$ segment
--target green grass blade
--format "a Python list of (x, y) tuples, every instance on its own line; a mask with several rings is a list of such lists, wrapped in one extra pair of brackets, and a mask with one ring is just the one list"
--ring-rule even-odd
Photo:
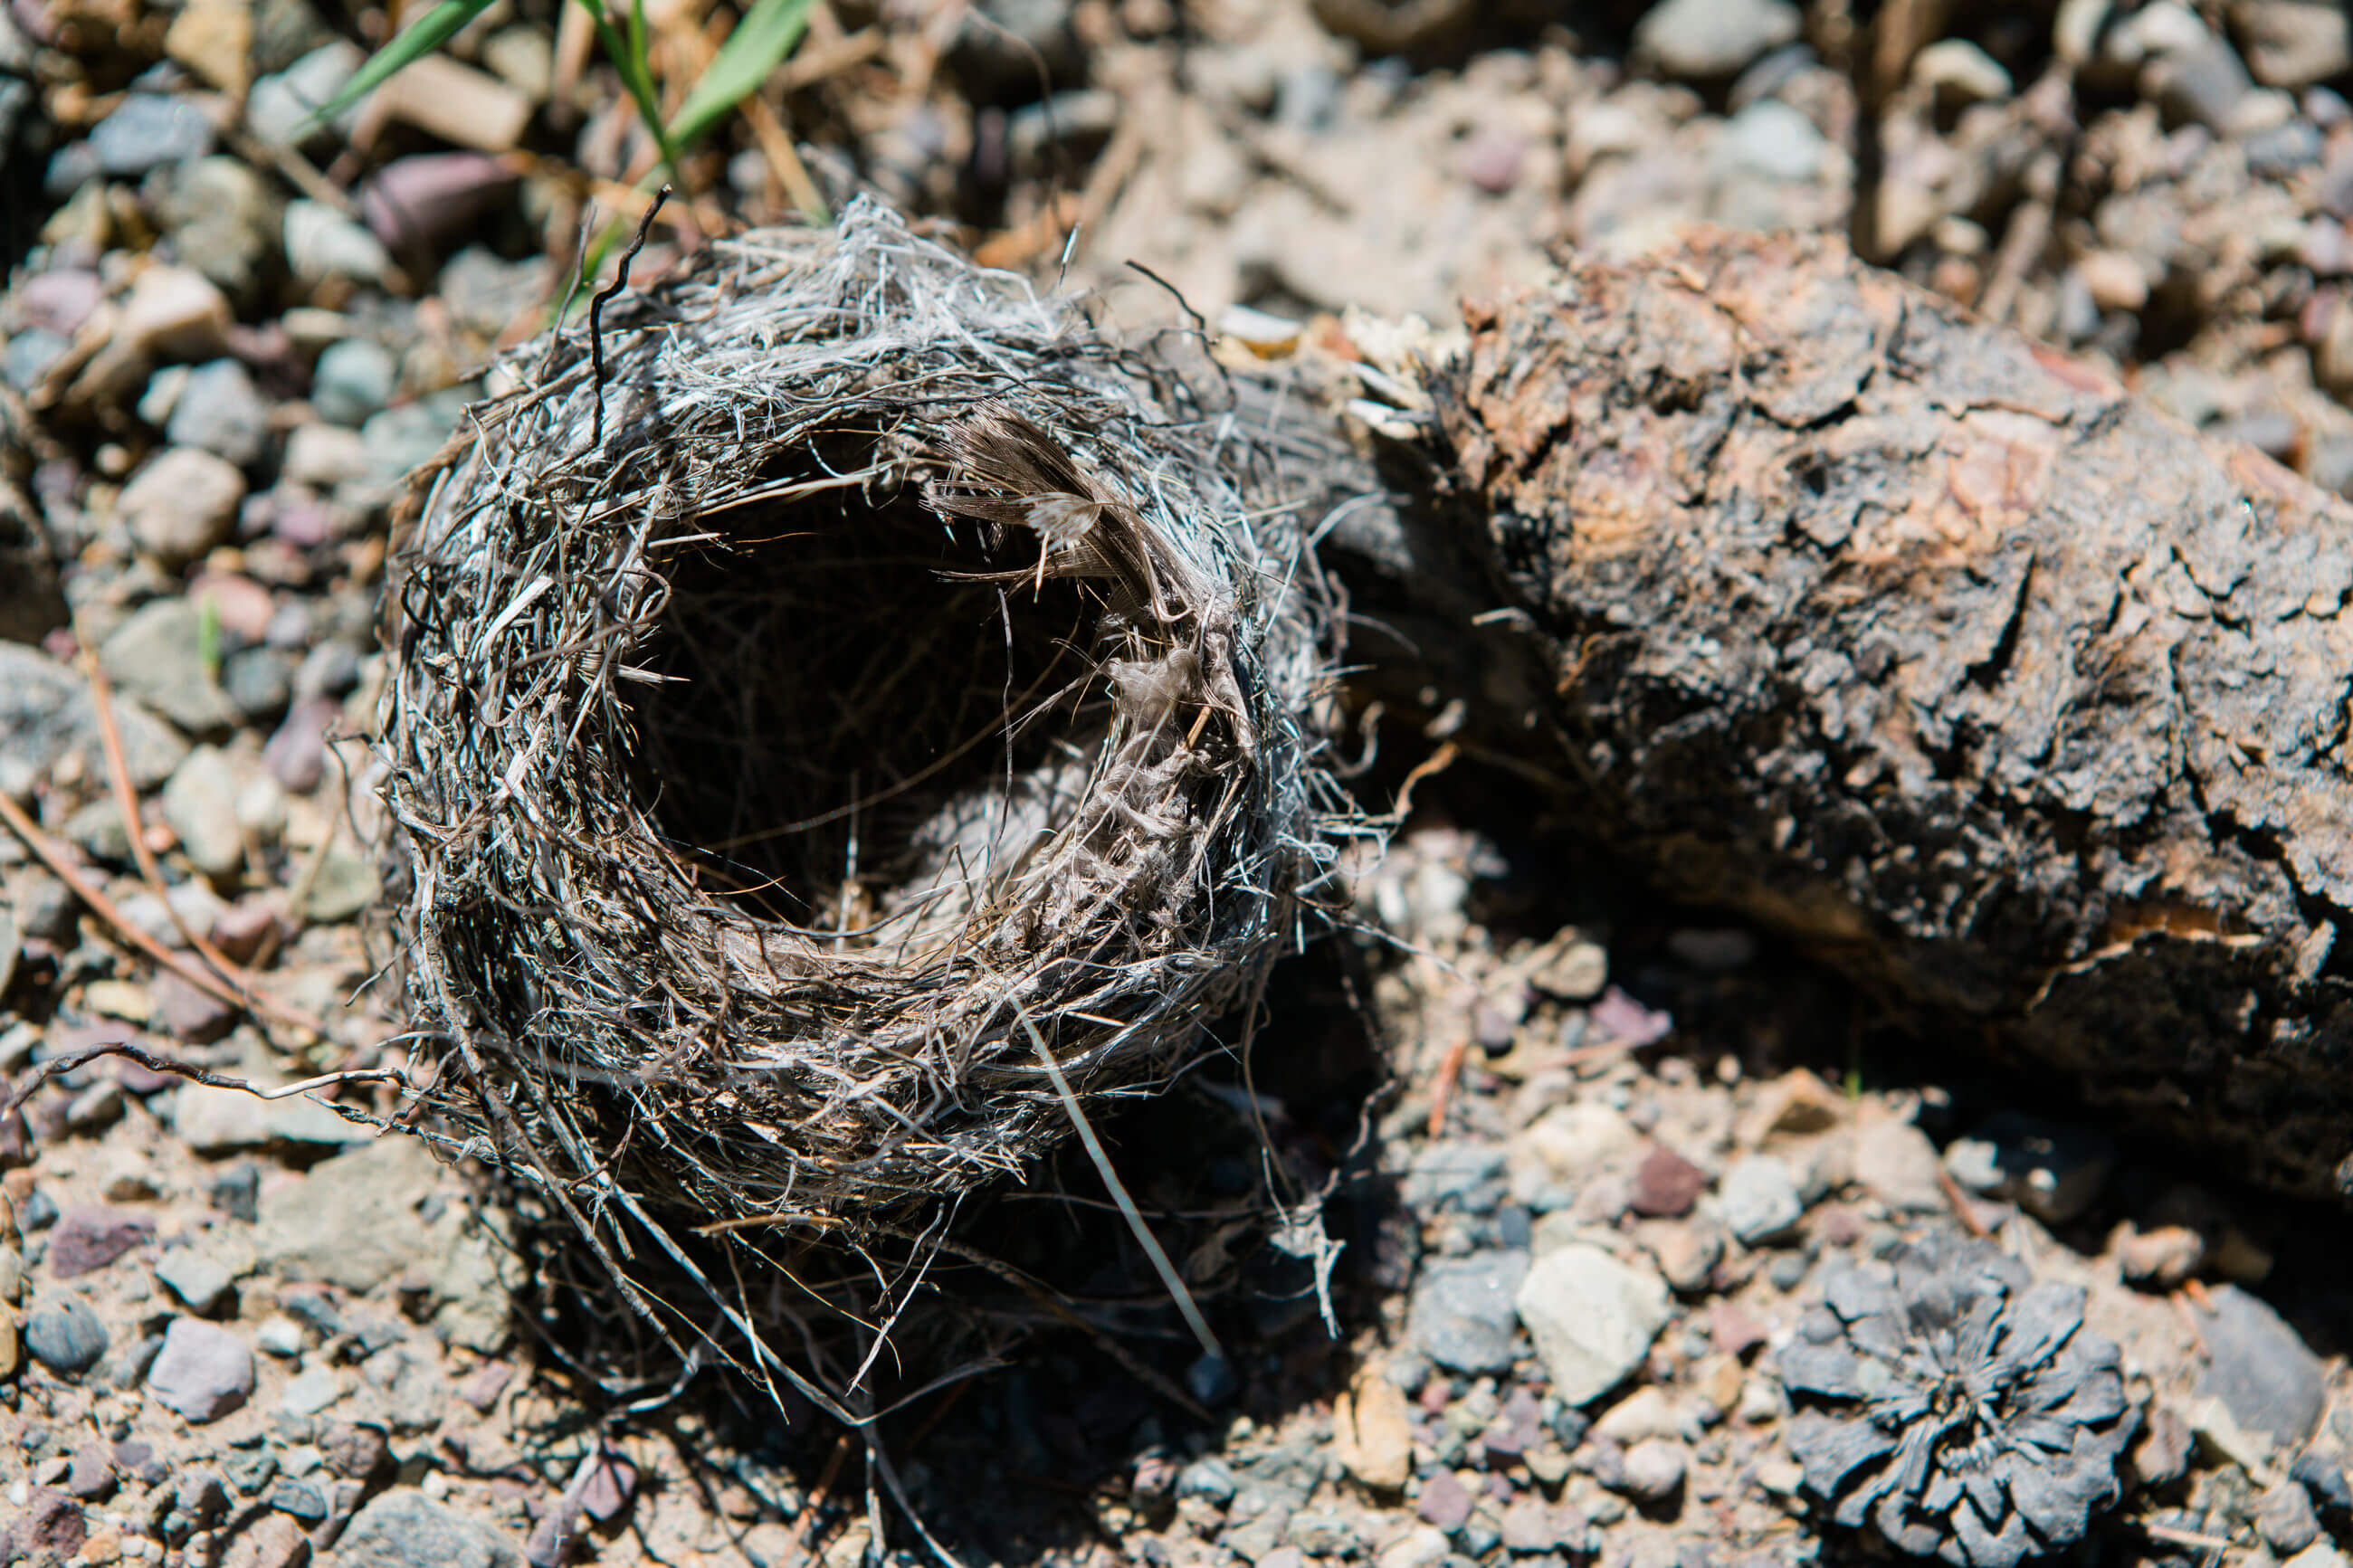
[(675, 150), (663, 123), (643, 37), (641, 5), (633, 11), (628, 35), (615, 26), (600, 0), (577, 0), (592, 19), (598, 41), (617, 70), (654, 141), (664, 163), (675, 174)]
[(754, 0), (669, 124), (670, 144), (682, 149), (692, 145), (725, 117), (776, 68), (801, 39), (813, 6), (813, 0)]
[(494, 0), (444, 0), (379, 48), (326, 104), (314, 111), (306, 126), (312, 127), (340, 115), (396, 72), (438, 47), (491, 5)]

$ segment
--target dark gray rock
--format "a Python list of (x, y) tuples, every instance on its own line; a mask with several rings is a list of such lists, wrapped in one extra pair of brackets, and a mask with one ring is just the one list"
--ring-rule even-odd
[(2199, 1310), (2198, 1324), (2208, 1352), (2208, 1363), (2201, 1388), (2221, 1400), (2241, 1428), (2263, 1432), (2290, 1449), (2304, 1444), (2316, 1426), (2326, 1401), (2325, 1367), (2292, 1328), (2265, 1302), (2233, 1285), (2223, 1285), (2207, 1292), (2213, 1310)]
[(78, 1375), (98, 1363), (109, 1343), (109, 1333), (94, 1310), (78, 1296), (68, 1296), (39, 1303), (32, 1310), (25, 1323), (23, 1341), (33, 1357), (52, 1371), (66, 1375)]
[(1426, 1264), (1413, 1289), (1409, 1311), (1409, 1337), (1414, 1347), (1440, 1365), (1463, 1372), (1494, 1372), (1510, 1367), (1518, 1321), (1513, 1300), (1530, 1267), (1530, 1256), (1525, 1251), (1493, 1250)]

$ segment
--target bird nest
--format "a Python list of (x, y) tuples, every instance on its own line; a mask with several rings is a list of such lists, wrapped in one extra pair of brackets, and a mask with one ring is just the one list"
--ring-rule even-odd
[(1070, 304), (959, 258), (862, 200), (830, 231), (763, 231), (713, 246), (681, 275), (508, 358), (506, 391), (420, 476), (387, 609), (386, 797), (409, 887), (401, 921), (414, 1029), (440, 1068), (421, 1105), (466, 1149), (538, 1185), (592, 1236), (617, 1207), (649, 1224), (870, 1234), (1022, 1168), (1104, 1097), (1151, 1092), (1192, 1058), (1208, 1024), (1258, 985), (1331, 860), (1310, 711), (1335, 626), (1269, 438), (1223, 376), (1162, 343), (1122, 348)]

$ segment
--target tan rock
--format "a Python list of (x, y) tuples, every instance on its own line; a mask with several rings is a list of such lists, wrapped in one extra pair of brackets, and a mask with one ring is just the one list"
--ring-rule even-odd
[(116, 342), (159, 361), (195, 361), (216, 357), (226, 350), (233, 317), (227, 297), (204, 275), (184, 268), (155, 266), (146, 268), (133, 284), (121, 310), (116, 329)]
[(251, 85), (252, 11), (243, 0), (197, 0), (176, 15), (165, 35), (165, 53), (212, 85), (242, 100)]
[(369, 121), (391, 120), (409, 124), (455, 144), (492, 153), (515, 148), (530, 121), (533, 106), (528, 95), (493, 77), (439, 55), (427, 55), (394, 75), (374, 94), (364, 116)]
[(1335, 1436), (1343, 1465), (1366, 1486), (1384, 1490), (1402, 1489), (1411, 1473), (1412, 1435), (1409, 1407), (1404, 1393), (1377, 1368), (1369, 1367), (1360, 1373), (1351, 1391), (1335, 1405)]

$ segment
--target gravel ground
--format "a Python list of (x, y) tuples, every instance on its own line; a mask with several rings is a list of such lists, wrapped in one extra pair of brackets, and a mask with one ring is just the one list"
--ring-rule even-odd
[[(2289, 1210), (1874, 1027), (1868, 1006), (1753, 933), (1651, 903), (1497, 778), (1463, 764), (1431, 780), (1386, 858), (1354, 868), (1363, 930), (1286, 973), (1259, 1112), (1334, 1175), (1334, 1335), (1309, 1285), (1241, 1231), (1187, 1264), (1246, 1281), (1217, 1307), (1228, 1356), (1200, 1361), (1128, 1273), (1085, 1299), (1113, 1335), (1033, 1334), (1015, 1366), (920, 1397), (880, 1431), (926, 1523), (964, 1563), (1676, 1568), (1910, 1555), (1981, 1568), (2056, 1550), (2105, 1561), (2342, 1568), (2353, 1534), (2348, 1230), (2340, 1215)], [(369, 1062), (396, 1025), (372, 990), (374, 624), (398, 478), (447, 438), (491, 348), (526, 336), (559, 295), (587, 199), (622, 206), (649, 158), (622, 96), (541, 5), (501, 0), (438, 62), (329, 128), (304, 124), (385, 23), (298, 0), (11, 0), (0, 30), (0, 794), (33, 830), (0, 836), (0, 1072), (119, 1039), (267, 1085)], [(1345, 342), (1372, 317), (1428, 317), (1537, 275), (1549, 247), (1637, 251), (1685, 222), (1849, 229), (1860, 168), (1884, 175), (1855, 243), (1917, 280), (2113, 369), (2167, 410), (2353, 494), (2353, 116), (2346, 14), (2321, 0), (1961, 8), (1860, 106), (1842, 5), (1684, 0), (1556, 22), (1507, 5), (1012, 1), (976, 6), (833, 4), (735, 142), (694, 156), (639, 276), (706, 232), (871, 187), (1007, 265), (1069, 276), (1132, 323), (1171, 309), (1134, 259), (1254, 343)], [(929, 1561), (900, 1514), (871, 1502), (864, 1448), (711, 1378), (627, 1384), (597, 1373), (527, 1210), (305, 1097), (254, 1100), (111, 1058), (56, 1078), (0, 1133), (0, 1563), (858, 1563), (871, 1547)], [(1200, 1117), (1240, 1118), (1229, 1084), (1137, 1112), (1115, 1131), (1130, 1183), (1170, 1209), (1248, 1188), (1249, 1163), (1198, 1157)], [(270, 1006), (243, 1013), (206, 992), (199, 941), (259, 973)], [(653, 13), (666, 66), (695, 58), (694, 7)], [(1036, 1247), (1118, 1250), (1049, 1204)]]

